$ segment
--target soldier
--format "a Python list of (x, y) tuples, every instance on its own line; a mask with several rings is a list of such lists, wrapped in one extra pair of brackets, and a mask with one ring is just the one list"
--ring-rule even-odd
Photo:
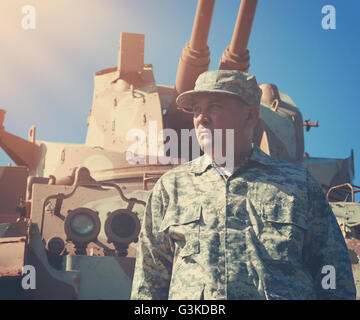
[(137, 250), (137, 257), (131, 299), (342, 299), (355, 299), (355, 289), (353, 276), (347, 248), (335, 217), (319, 185), (305, 168), (269, 157), (252, 143), (251, 136), (258, 119), (261, 91), (254, 76), (240, 71), (218, 70), (206, 72), (200, 75), (193, 90), (182, 93), (177, 99), (177, 104), (186, 110), (193, 112), (193, 120), (200, 146), (204, 151), (209, 141), (213, 144), (212, 133), (217, 129), (234, 129), (234, 168), (216, 161), (215, 152), (206, 153), (201, 157), (170, 170), (159, 179), (152, 191), (147, 204)]

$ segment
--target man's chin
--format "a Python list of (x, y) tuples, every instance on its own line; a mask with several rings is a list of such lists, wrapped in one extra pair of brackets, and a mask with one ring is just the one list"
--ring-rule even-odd
[(213, 155), (213, 149), (212, 142), (211, 140), (207, 141), (206, 140), (204, 141), (205, 140), (201, 141), (200, 146), (201, 150), (206, 154), (212, 157)]

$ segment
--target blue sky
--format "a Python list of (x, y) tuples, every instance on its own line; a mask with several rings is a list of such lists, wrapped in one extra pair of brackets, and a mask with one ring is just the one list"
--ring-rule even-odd
[[(84, 143), (86, 135), (86, 119), (92, 103), (94, 72), (117, 65), (118, 43), (121, 32), (145, 33), (145, 63), (153, 63), (156, 83), (174, 85), (179, 56), (183, 47), (190, 37), (197, 1), (193, 0), (176, 1), (172, 0), (51, 0), (0, 0), (0, 108), (7, 111), (4, 125), (7, 131), (26, 138), (30, 125), (37, 125), (37, 139), (57, 142)], [(305, 150), (313, 157), (347, 158), (353, 148), (355, 156), (355, 184), (360, 186), (360, 142), (359, 138), (360, 100), (359, 78), (360, 64), (360, 0), (290, 0), (259, 0), (249, 44), (251, 59), (250, 72), (256, 75), (259, 83), (275, 83), (281, 91), (289, 95), (301, 111), (304, 119), (319, 120), (319, 127), (305, 133)], [(221, 54), (230, 41), (239, 6), (241, 0), (217, 0), (213, 16), (208, 42), (211, 53), (211, 69), (216, 69)], [(36, 30), (24, 30), (21, 26), (22, 15), (21, 10), (24, 5), (33, 5), (36, 10)], [(336, 10), (336, 30), (322, 30), (321, 21), (324, 16), (321, 12), (323, 5), (333, 5)], [(1, 149), (0, 154), (0, 165), (6, 165), (10, 160)]]

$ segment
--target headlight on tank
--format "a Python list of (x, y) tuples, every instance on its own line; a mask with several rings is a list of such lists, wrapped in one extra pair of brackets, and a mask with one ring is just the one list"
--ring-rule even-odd
[(135, 213), (127, 209), (119, 209), (108, 213), (107, 219), (105, 223), (105, 232), (107, 237), (110, 242), (121, 244), (128, 244), (136, 240), (140, 231), (140, 221)]
[(98, 216), (98, 212), (92, 210), (88, 208), (78, 208), (72, 211), (69, 210), (64, 223), (65, 232), (67, 236), (67, 240), (70, 240), (77, 243), (88, 243), (92, 241), (95, 241), (100, 231), (101, 222)]
[(74, 216), (70, 222), (70, 227), (73, 232), (81, 236), (85, 236), (89, 234), (94, 230), (95, 226), (95, 224), (92, 218), (92, 217), (87, 214), (81, 213), (77, 214), (79, 215)]

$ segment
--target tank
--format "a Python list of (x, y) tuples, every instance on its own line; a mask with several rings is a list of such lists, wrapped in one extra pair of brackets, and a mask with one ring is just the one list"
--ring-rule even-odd
[[(144, 63), (145, 35), (125, 32), (120, 34), (117, 66), (95, 72), (93, 100), (87, 120), (87, 136), (84, 144), (62, 143), (37, 140), (35, 126), (31, 126), (26, 139), (7, 132), (5, 128), (5, 110), (0, 110), (0, 145), (17, 166), (0, 166), (0, 299), (129, 299), (136, 256), (136, 245), (146, 200), (153, 186), (162, 174), (181, 163), (191, 160), (199, 147), (191, 131), (193, 127), (191, 114), (179, 110), (174, 101), (180, 93), (193, 88), (197, 77), (209, 68), (210, 52), (207, 42), (214, 8), (215, 0), (198, 0), (192, 32), (181, 53), (174, 86), (156, 84), (152, 65)], [(348, 247), (358, 291), (360, 287), (359, 257), (360, 253), (360, 206), (353, 197), (360, 188), (352, 185), (354, 174), (354, 155), (343, 159), (313, 158), (304, 152), (304, 129), (318, 126), (318, 122), (304, 120), (300, 111), (290, 97), (273, 84), (261, 84), (263, 94), (260, 109), (260, 119), (254, 131), (254, 141), (267, 155), (306, 167), (322, 186), (334, 211)], [(241, 0), (232, 38), (219, 61), (219, 69), (249, 70), (250, 56), (247, 48), (257, 4), (255, 0)], [(23, 290), (35, 286), (37, 290)], [(31, 277), (36, 274), (36, 283)]]

